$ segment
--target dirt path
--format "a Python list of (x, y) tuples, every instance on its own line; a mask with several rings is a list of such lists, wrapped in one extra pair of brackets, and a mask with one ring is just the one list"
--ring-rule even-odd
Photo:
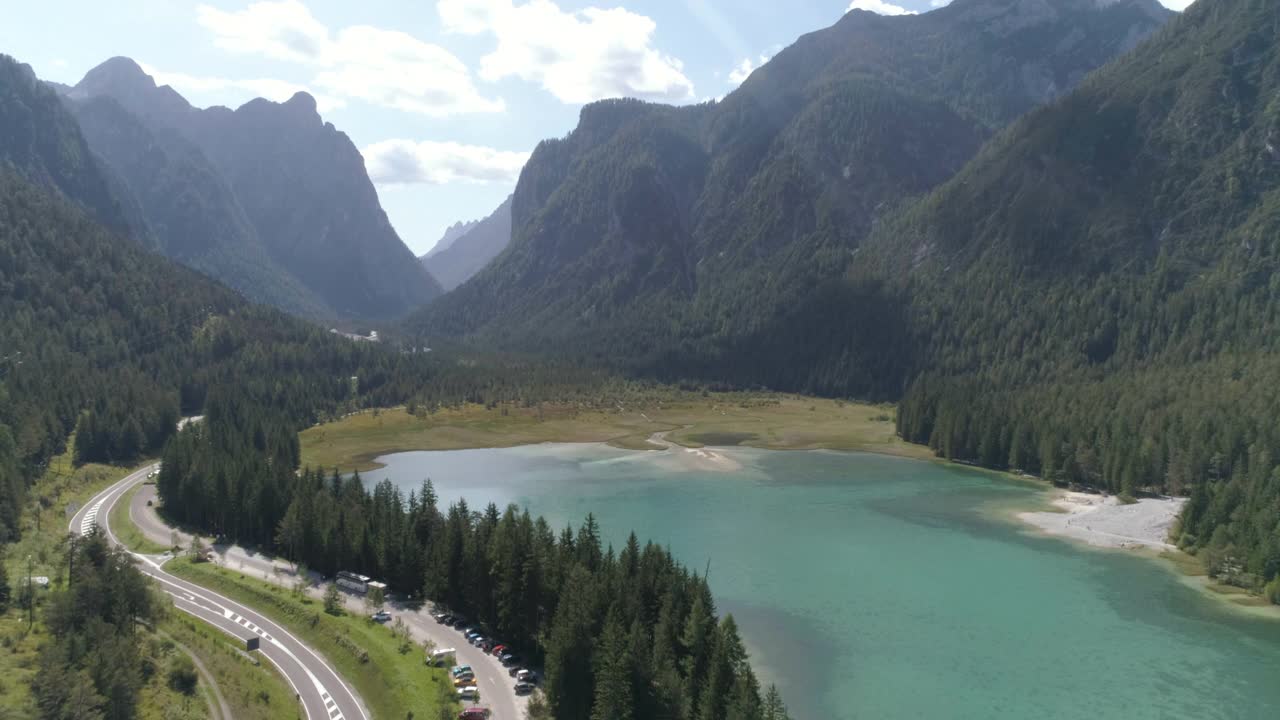
[(212, 718), (224, 720), (234, 720), (234, 716), (213, 675), (195, 652), (168, 633), (157, 628), (156, 632), (171, 641), (178, 650), (186, 654), (191, 658), (196, 669), (205, 685), (211, 692), (205, 696)]

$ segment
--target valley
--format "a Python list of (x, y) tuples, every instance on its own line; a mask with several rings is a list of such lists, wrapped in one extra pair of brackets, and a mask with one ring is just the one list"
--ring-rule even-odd
[(314, 0), (232, 0), (120, 7), (53, 0), (11, 8), (1, 29), (0, 83), (0, 716), (39, 720), (792, 720), (798, 718), (1271, 718), (1280, 714), (1280, 145), (1280, 7), (1271, 0), (822, 0), (799, 4), (653, 1), (600, 8), (562, 0), (435, 0), (413, 7)]

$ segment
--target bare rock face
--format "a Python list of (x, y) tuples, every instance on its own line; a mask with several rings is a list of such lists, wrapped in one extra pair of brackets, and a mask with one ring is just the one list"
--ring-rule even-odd
[[(177, 259), (187, 262), (258, 299), (303, 315), (374, 320), (396, 318), (436, 298), (442, 291), (396, 234), (383, 211), (360, 154), (348, 137), (320, 117), (314, 97), (301, 91), (282, 104), (258, 98), (235, 110), (219, 107), (196, 109), (169, 86), (158, 86), (132, 59), (115, 57), (90, 71), (66, 96), (81, 105), (102, 98), (111, 99), (136, 120), (140, 129), (121, 130), (128, 120), (100, 112), (93, 116), (98, 122), (116, 121), (118, 127), (90, 134), (102, 153), (135, 170), (137, 183), (152, 187), (148, 179), (163, 175), (178, 184), (167, 192), (183, 197), (189, 212), (164, 200), (165, 189), (156, 187), (152, 206), (172, 233), (159, 244)], [(131, 160), (158, 146), (166, 151), (163, 167), (155, 164), (145, 171)], [(265, 267), (270, 277), (259, 279)]]
[[(694, 354), (699, 372), (762, 341), (781, 345), (789, 330), (781, 320), (818, 286), (838, 275), (884, 213), (952, 178), (993, 134), (1027, 111), (1060, 96), (1172, 15), (1165, 10), (1153, 16), (1145, 0), (1121, 0), (1101, 8), (1092, 0), (955, 0), (950, 5), (921, 15), (890, 17), (852, 10), (833, 26), (807, 35), (778, 54), (720, 102), (677, 108), (624, 99), (586, 105), (572, 135), (540, 143), (522, 173), (512, 201), (512, 236), (510, 246), (475, 277), (410, 321), (428, 335), (457, 335), (529, 350), (578, 344), (596, 356), (610, 354), (641, 367), (651, 357), (668, 367)], [(781, 376), (759, 381), (783, 384)]]

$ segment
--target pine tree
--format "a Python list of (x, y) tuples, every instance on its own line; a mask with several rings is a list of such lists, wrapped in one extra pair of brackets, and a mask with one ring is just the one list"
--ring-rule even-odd
[(634, 717), (635, 701), (632, 688), (634, 659), (631, 654), (626, 635), (615, 613), (610, 613), (595, 654), (595, 696), (590, 720), (630, 720)]
[(780, 693), (775, 685), (770, 685), (763, 702), (762, 709), (762, 720), (791, 720)]
[(699, 717), (700, 692), (706, 679), (715, 637), (716, 628), (710, 601), (710, 592), (705, 582), (695, 579), (696, 588), (694, 600), (681, 637), (681, 643), (684, 653), (684, 657), (682, 665), (683, 697), (686, 704), (685, 713), (686, 717)]

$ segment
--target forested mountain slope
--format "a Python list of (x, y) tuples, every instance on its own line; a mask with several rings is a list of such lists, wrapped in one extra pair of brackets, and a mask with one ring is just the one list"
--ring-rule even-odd
[(72, 103), (72, 109), (91, 147), (97, 148), (103, 161), (122, 181), (125, 191), (140, 203), (159, 252), (227, 284), (251, 299), (264, 302), (301, 316), (326, 319), (337, 314), (270, 257), (236, 197), (218, 171), (194, 144), (169, 128), (150, 128), (109, 96), (103, 95)]
[[(104, 97), (114, 100), (150, 133), (121, 131), (122, 118), (79, 112), (94, 127), (88, 138), (97, 151), (114, 162), (139, 195), (153, 227), (166, 232), (160, 244), (167, 254), (249, 293), (251, 297), (302, 314), (361, 319), (395, 318), (430, 301), (442, 292), (397, 235), (382, 210), (359, 153), (347, 136), (320, 118), (313, 98), (302, 92), (283, 104), (257, 99), (234, 111), (222, 107), (196, 109), (170, 87), (160, 87), (128, 58), (114, 58), (91, 70), (66, 96), (77, 104)], [(166, 187), (146, 182), (159, 170), (175, 181), (170, 198), (159, 195)]]
[(75, 118), (61, 110), (59, 96), (39, 80), (31, 68), (6, 55), (0, 55), (0, 146), (0, 165), (39, 185), (52, 189), (87, 208), (100, 222), (118, 232), (127, 232), (130, 228), (127, 211), (113, 192), (112, 183), (77, 130)]
[[(1146, 488), (1191, 494), (1179, 539), (1191, 548), (1208, 548), (1211, 568), (1255, 587), (1280, 572), (1280, 392), (1280, 98), (1280, 5), (1266, 0), (1205, 0), (1192, 7), (1139, 50), (1090, 77), (1077, 91), (1013, 125), (950, 182), (879, 228), (857, 259), (848, 282), (896, 309), (902, 378), (919, 374), (903, 401), (898, 423), (905, 438), (929, 443), (942, 454), (1130, 493)], [(836, 313), (860, 311), (853, 305), (824, 313), (811, 307), (809, 332), (838, 324)], [(840, 338), (844, 349), (865, 345), (869, 337), (851, 333)]]
[(416, 331), (465, 337), (491, 344), (596, 355), (669, 376), (692, 374), (773, 382), (769, 368), (738, 366), (738, 345), (773, 342), (762, 334), (824, 281), (838, 276), (876, 218), (897, 204), (946, 180), (974, 155), (989, 134), (1021, 113), (1069, 89), (1091, 70), (1131, 47), (1169, 15), (1154, 0), (1125, 0), (1102, 4), (1087, 0), (958, 0), (949, 6), (920, 16), (886, 17), (855, 10), (832, 27), (803, 37), (775, 57), (721, 102), (681, 108), (610, 100), (583, 108), (577, 129), (566, 138), (541, 143), (522, 173), (512, 204), (513, 238), (510, 247), (475, 278), (410, 321)]
[(471, 278), (506, 248), (511, 238), (511, 197), (508, 197), (495, 211), (481, 221), (450, 227), (460, 233), (455, 237), (450, 237), (448, 233), (440, 242), (446, 246), (442, 249), (438, 246), (420, 259), (434, 278), (448, 291), (457, 287)]

